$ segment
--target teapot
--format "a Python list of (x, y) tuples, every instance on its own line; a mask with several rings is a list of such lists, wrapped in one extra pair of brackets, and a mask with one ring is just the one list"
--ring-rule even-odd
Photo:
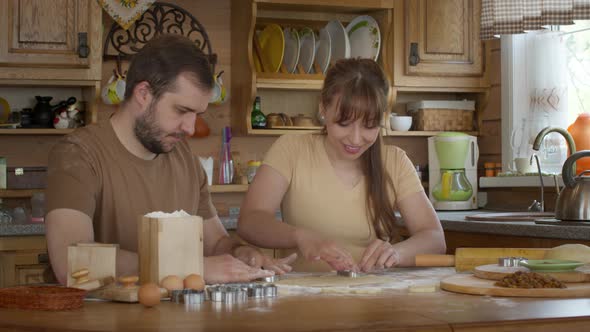
[(573, 166), (578, 159), (585, 157), (590, 157), (590, 150), (582, 150), (571, 155), (565, 162), (562, 169), (562, 175), (564, 186), (558, 197), (555, 210), (555, 217), (560, 220), (575, 221), (590, 221), (590, 206), (588, 203), (590, 200), (590, 176), (583, 176), (586, 174), (590, 174), (590, 170), (583, 170), (579, 175), (575, 176), (575, 170)]
[(71, 97), (66, 101), (62, 101), (55, 105), (50, 105), (50, 102), (53, 98), (49, 96), (35, 96), (37, 103), (33, 110), (33, 123), (35, 127), (46, 128), (54, 128), (54, 111), (58, 110), (72, 104), (76, 103), (76, 97)]

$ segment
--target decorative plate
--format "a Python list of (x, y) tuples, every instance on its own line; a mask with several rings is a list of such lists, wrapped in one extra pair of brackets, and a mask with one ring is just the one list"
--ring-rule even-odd
[(575, 270), (578, 267), (584, 265), (584, 263), (577, 261), (568, 260), (552, 259), (546, 259), (542, 260), (533, 260), (521, 261), (520, 265), (528, 268), (534, 272), (567, 272)]
[(9, 104), (5, 99), (0, 97), (0, 123), (6, 123), (8, 120), (10, 116), (10, 112), (11, 112)]
[(300, 51), (300, 41), (298, 33), (295, 29), (291, 28), (286, 28), (283, 30), (284, 38), (285, 42), (284, 49), (283, 63), (289, 73), (295, 73), (299, 59)]
[(299, 63), (302, 67), (305, 73), (310, 73), (312, 69), (313, 63), (315, 56), (315, 34), (311, 28), (305, 27), (299, 32), (300, 40), (300, 48)]
[[(329, 32), (324, 28), (320, 30), (318, 39), (316, 37), (316, 45), (315, 56), (314, 61), (317, 65), (321, 71), (321, 73), (325, 73), (328, 68), (330, 64), (331, 56), (331, 38)], [(318, 72), (315, 69), (314, 72)]]
[(333, 63), (340, 59), (349, 58), (350, 56), (350, 45), (347, 32), (341, 23), (337, 20), (331, 20), (326, 26), (326, 30), (329, 32), (331, 40), (331, 58), (330, 62)]
[(349, 23), (346, 28), (350, 43), (350, 56), (353, 57), (367, 58), (377, 60), (379, 53), (381, 42), (380, 30), (377, 21), (370, 16), (364, 15), (362, 16), (358, 16)]
[[(276, 24), (269, 24), (258, 34), (258, 38), (262, 54), (259, 55), (266, 60), (264, 64), (268, 65), (267, 72), (278, 72), (282, 63), (284, 54), (285, 42), (283, 32), (280, 26)], [(256, 68), (258, 72), (262, 72), (262, 67), (259, 62), (257, 57), (254, 56)]]

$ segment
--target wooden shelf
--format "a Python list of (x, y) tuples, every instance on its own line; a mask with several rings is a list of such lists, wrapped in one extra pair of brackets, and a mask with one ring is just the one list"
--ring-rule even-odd
[(230, 184), (226, 185), (213, 185), (209, 187), (210, 194), (211, 193), (227, 193), (246, 192), (248, 189), (248, 185), (238, 184)]
[(32, 197), (34, 193), (40, 193), (44, 192), (44, 189), (0, 189), (0, 198), (25, 198)]
[(296, 127), (300, 129), (249, 129), (248, 133), (249, 135), (266, 136), (278, 136), (286, 134), (307, 134), (311, 133), (313, 134), (317, 134), (321, 133), (323, 127), (311, 127), (307, 128), (303, 127)]
[(311, 90), (318, 91), (322, 88), (324, 77), (322, 74), (296, 74), (274, 73), (257, 73), (256, 86), (259, 89), (278, 89), (301, 90)]
[(71, 133), (76, 129), (62, 129), (40, 128), (22, 128), (20, 129), (0, 129), (0, 135), (65, 135)]
[[(444, 131), (395, 131), (387, 130), (387, 132), (383, 135), (387, 137), (390, 136), (405, 136), (426, 137), (435, 136), (443, 132)], [(471, 132), (463, 132), (469, 135), (477, 136), (478, 132), (473, 131)]]

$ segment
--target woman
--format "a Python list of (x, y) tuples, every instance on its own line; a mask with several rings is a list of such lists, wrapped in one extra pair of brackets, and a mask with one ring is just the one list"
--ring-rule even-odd
[[(295, 271), (349, 270), (367, 272), (394, 266), (412, 266), (417, 253), (443, 253), (446, 249), (443, 232), (436, 214), (423, 189), (411, 162), (402, 150), (395, 146), (383, 146), (380, 126), (382, 114), (388, 110), (389, 83), (381, 68), (371, 59), (345, 59), (337, 62), (327, 72), (320, 98), (320, 115), (325, 118), (325, 135), (285, 135), (279, 138), (268, 151), (263, 164), (259, 169), (242, 204), (237, 233), (246, 240), (258, 246), (270, 248), (297, 248), (301, 255), (293, 266)], [(401, 243), (395, 229), (394, 205), (398, 208), (411, 237)], [(280, 206), (284, 222), (277, 222), (275, 212)]]

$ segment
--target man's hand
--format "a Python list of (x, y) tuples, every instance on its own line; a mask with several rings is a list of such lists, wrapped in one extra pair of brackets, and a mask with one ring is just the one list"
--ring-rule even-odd
[(388, 242), (376, 239), (368, 246), (364, 253), (359, 265), (363, 272), (370, 272), (377, 269), (389, 268), (398, 265), (400, 260), (399, 254), (392, 245)]
[(223, 255), (204, 257), (204, 277), (207, 284), (239, 282), (247, 282), (254, 279), (268, 277), (274, 275), (274, 271), (264, 270), (250, 266), (228, 254)]
[(284, 274), (292, 270), (291, 263), (294, 262), (297, 257), (296, 253), (281, 259), (274, 259), (265, 255), (257, 249), (247, 245), (242, 245), (236, 248), (233, 251), (234, 256), (251, 267), (260, 268), (273, 271), (277, 274)]
[(329, 264), (334, 269), (338, 271), (345, 270), (358, 271), (358, 267), (349, 252), (335, 244), (333, 241), (327, 240), (309, 231), (301, 229), (298, 229), (296, 233), (296, 241), (299, 249), (307, 260), (315, 261), (322, 260)]

